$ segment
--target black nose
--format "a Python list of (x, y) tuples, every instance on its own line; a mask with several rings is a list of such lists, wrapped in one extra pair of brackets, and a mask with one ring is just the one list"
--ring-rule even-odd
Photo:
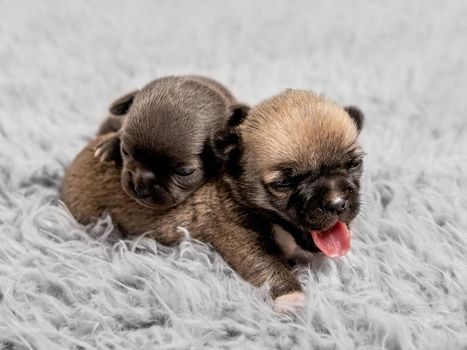
[(330, 213), (339, 215), (340, 214), (346, 209), (348, 205), (348, 201), (345, 199), (341, 197), (338, 198), (330, 202), (328, 202), (325, 208)]
[(134, 184), (134, 189), (136, 193), (139, 197), (145, 198), (151, 196), (153, 192), (153, 185), (155, 178), (154, 174), (152, 172), (148, 171), (138, 171), (135, 175), (133, 180)]

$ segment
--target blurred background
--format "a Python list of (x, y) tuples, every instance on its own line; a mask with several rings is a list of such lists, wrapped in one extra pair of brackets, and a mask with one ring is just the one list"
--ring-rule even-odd
[[(2, 19), (0, 25), (0, 114), (4, 133), (20, 138), (29, 138), (46, 147), (47, 155), (55, 155), (63, 160), (70, 157), (62, 153), (68, 145), (82, 146), (80, 138), (93, 132), (98, 121), (102, 119), (110, 102), (116, 97), (161, 75), (191, 73), (210, 75), (229, 86), (240, 99), (251, 104), (289, 87), (312, 89), (325, 94), (341, 103), (359, 105), (367, 115), (367, 133), (379, 133), (378, 142), (387, 142), (386, 147), (398, 147), (391, 142), (397, 137), (399, 146), (406, 150), (406, 140), (416, 147), (412, 139), (439, 141), (448, 129), (459, 131), (449, 136), (449, 142), (458, 142), (465, 127), (467, 80), (467, 49), (464, 41), (467, 36), (467, 7), (463, 1), (351, 1), (270, 1), (266, 3), (248, 0), (228, 1), (94, 1), (64, 2), (59, 0), (19, 1), (1, 0)], [(66, 134), (65, 142), (56, 142)], [(5, 122), (14, 117), (15, 123)]]

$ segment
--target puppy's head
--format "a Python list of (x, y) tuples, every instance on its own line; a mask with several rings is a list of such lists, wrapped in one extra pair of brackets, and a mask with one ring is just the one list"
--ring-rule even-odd
[(243, 200), (253, 206), (271, 214), (303, 234), (313, 234), (314, 242), (321, 250), (325, 250), (324, 243), (332, 244), (337, 242), (317, 242), (316, 234), (338, 230), (339, 235), (348, 234), (347, 226), (358, 214), (360, 205), (359, 194), (363, 154), (357, 139), (363, 120), (363, 114), (355, 107), (343, 108), (323, 97), (307, 91), (288, 90), (260, 104), (251, 110), (245, 121), (239, 128), (240, 141), (236, 164), (230, 168), (230, 174), (234, 179), (232, 183)]
[[(219, 165), (210, 148), (212, 136), (225, 126), (231, 111), (220, 97), (211, 96), (212, 91), (206, 90), (203, 95), (206, 101), (192, 101), (200, 107), (189, 108), (183, 103), (177, 103), (176, 97), (161, 96), (153, 90), (157, 87), (149, 86), (142, 90), (119, 100), (122, 103), (111, 106), (111, 114), (124, 113), (126, 118), (121, 135), (122, 175), (122, 186), (127, 194), (142, 204), (161, 210), (169, 209), (179, 204), (204, 183), (218, 172)], [(233, 108), (232, 113), (237, 109)]]

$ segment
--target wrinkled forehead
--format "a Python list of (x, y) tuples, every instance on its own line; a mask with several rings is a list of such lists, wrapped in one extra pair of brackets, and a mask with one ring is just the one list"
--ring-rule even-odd
[[(326, 163), (330, 165), (340, 162), (351, 154), (359, 151), (357, 140), (357, 129), (353, 121), (341, 107), (330, 103), (315, 104), (294, 106), (286, 106), (273, 110), (259, 110), (259, 115), (252, 113), (250, 123), (246, 123), (243, 134), (247, 151), (251, 152), (260, 169), (264, 171), (272, 171), (286, 164), (291, 164), (296, 169), (306, 171), (312, 168), (316, 168)], [(270, 113), (262, 116), (261, 113)]]
[(175, 152), (186, 155), (193, 153), (196, 154), (200, 152), (207, 137), (208, 128), (206, 128), (190, 114), (179, 110), (173, 106), (167, 106), (163, 104), (156, 104), (152, 105), (148, 104), (143, 107), (139, 106), (131, 110), (126, 122), (122, 136), (122, 141), (126, 144), (132, 144), (152, 150), (158, 150), (170, 153)]
[(204, 135), (199, 133), (190, 132), (184, 128), (178, 127), (173, 127), (159, 128), (152, 126), (139, 123), (134, 125), (130, 124), (124, 131), (121, 136), (122, 142), (132, 154), (139, 154), (143, 158), (149, 158), (154, 159), (158, 155), (162, 155), (166, 158), (166, 162), (177, 163), (190, 160), (199, 156), (203, 149), (204, 143)]

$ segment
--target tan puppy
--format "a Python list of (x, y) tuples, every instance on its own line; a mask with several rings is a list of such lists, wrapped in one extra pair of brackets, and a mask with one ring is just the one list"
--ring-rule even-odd
[(109, 107), (109, 115), (100, 128), (98, 134), (114, 133), (101, 141), (96, 147), (95, 155), (103, 161), (112, 160), (118, 165), (122, 164), (121, 183), (127, 194), (142, 204), (163, 210), (176, 206), (219, 171), (219, 165), (209, 146), (214, 135), (225, 128), (230, 117), (247, 106), (239, 106), (232, 94), (220, 83), (208, 77), (193, 76), (170, 76), (154, 80), (139, 90), (133, 91), (118, 99)]
[(277, 311), (282, 312), (304, 305), (304, 297), (301, 286), (292, 273), (273, 236), (273, 225), (282, 228), (285, 235), (292, 235), (296, 243), (306, 250), (318, 249), (330, 256), (342, 255), (350, 248), (350, 238), (347, 226), (357, 215), (359, 207), (359, 181), (362, 169), (362, 154), (357, 138), (362, 119), (361, 113), (355, 108), (345, 109), (326, 99), (311, 92), (288, 90), (256, 106), (241, 124), (218, 136), (213, 148), (225, 163), (224, 173), (201, 187), (178, 206), (164, 213), (139, 204), (127, 195), (120, 186), (120, 171), (111, 163), (98, 161), (93, 154), (93, 148), (100, 140), (93, 141), (81, 152), (70, 166), (64, 179), (62, 198), (76, 218), (84, 224), (94, 221), (104, 212), (109, 212), (122, 232), (135, 235), (148, 232), (158, 241), (167, 245), (176, 244), (183, 239), (183, 234), (176, 229), (180, 226), (187, 228), (195, 239), (210, 243), (243, 278), (257, 286), (267, 283)]

